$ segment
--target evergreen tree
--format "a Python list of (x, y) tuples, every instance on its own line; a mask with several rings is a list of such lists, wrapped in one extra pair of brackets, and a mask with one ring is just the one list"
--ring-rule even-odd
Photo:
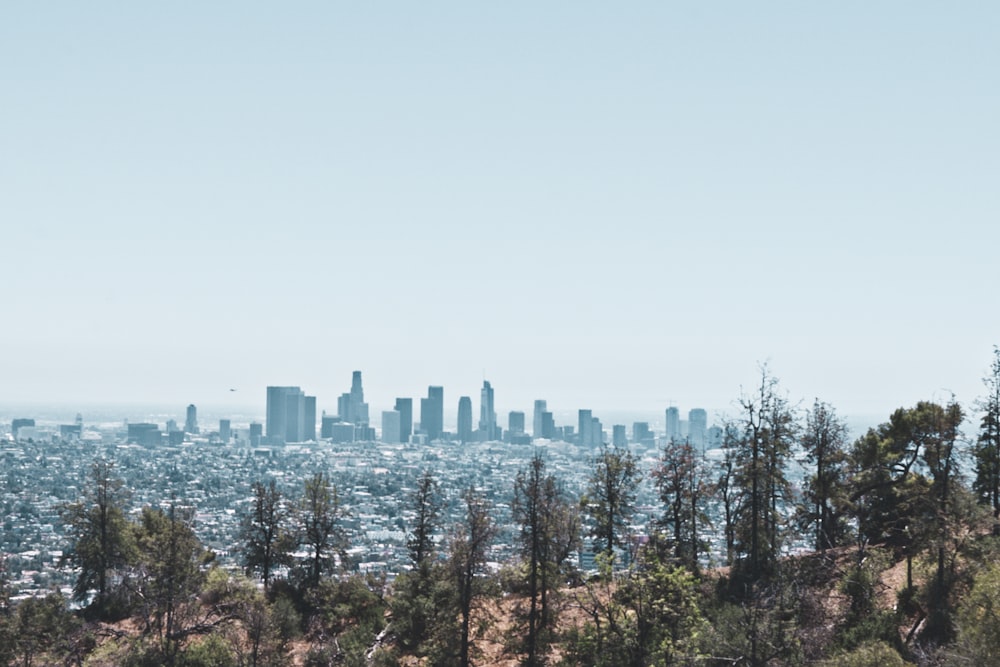
[(740, 512), (736, 520), (737, 551), (744, 555), (746, 572), (752, 580), (771, 572), (780, 552), (783, 506), (790, 498), (790, 488), (786, 475), (786, 465), (796, 433), (796, 423), (787, 399), (779, 393), (778, 380), (770, 374), (766, 366), (761, 369), (761, 382), (754, 394), (745, 394), (740, 402), (742, 410), (742, 433), (737, 445), (735, 478), (741, 494)]
[(331, 573), (334, 569), (338, 555), (342, 563), (346, 558), (347, 536), (341, 524), (347, 514), (341, 505), (337, 486), (331, 485), (328, 476), (319, 472), (304, 481), (304, 490), (299, 509), (299, 516), (303, 541), (308, 550), (309, 554), (304, 570), (303, 582), (306, 588), (315, 587), (324, 575)]
[(587, 495), (582, 499), (582, 503), (594, 523), (592, 530), (595, 551), (605, 553), (608, 558), (613, 558), (614, 546), (623, 546), (629, 519), (634, 509), (637, 486), (641, 480), (637, 459), (628, 449), (610, 448), (605, 444), (593, 461), (594, 470), (589, 479)]
[(160, 639), (163, 658), (167, 664), (173, 664), (182, 639), (186, 636), (186, 629), (181, 622), (183, 608), (187, 602), (200, 592), (206, 578), (200, 567), (211, 558), (211, 553), (205, 550), (191, 528), (191, 511), (178, 508), (172, 503), (167, 511), (144, 507), (139, 523), (135, 528), (139, 568), (139, 596), (143, 602), (147, 629)]
[(496, 535), (497, 529), (490, 516), (491, 505), (471, 487), (463, 495), (465, 510), (465, 519), (457, 528), (457, 533), (452, 542), (449, 565), (456, 591), (457, 610), (460, 621), (458, 663), (459, 667), (468, 667), (471, 663), (471, 649), (472, 645), (471, 626), (472, 614), (475, 602), (480, 593), (479, 576), (485, 572), (488, 550)]
[(832, 407), (817, 400), (807, 415), (801, 444), (808, 461), (815, 466), (815, 470), (806, 480), (804, 492), (804, 504), (799, 511), (800, 524), (811, 527), (814, 537), (815, 550), (821, 551), (839, 546), (847, 534), (845, 485), (847, 477), (847, 445), (848, 429)]
[(1000, 536), (1000, 347), (994, 347), (994, 354), (989, 373), (984, 379), (987, 394), (979, 400), (978, 406), (983, 412), (980, 424), (980, 430), (973, 452), (975, 460), (975, 477), (973, 489), (982, 504), (991, 508), (994, 518), (993, 533)]
[(695, 573), (698, 569), (698, 560), (702, 545), (699, 536), (699, 529), (709, 522), (703, 507), (703, 502), (708, 491), (703, 461), (688, 441), (678, 443), (672, 442), (665, 446), (657, 466), (652, 473), (665, 512), (660, 522), (667, 531), (668, 544), (674, 559)]
[(70, 543), (63, 559), (81, 570), (72, 593), (76, 601), (86, 601), (92, 590), (96, 594), (90, 608), (100, 616), (111, 614), (110, 604), (114, 586), (121, 577), (127, 565), (133, 561), (135, 550), (132, 532), (125, 516), (125, 502), (128, 495), (121, 480), (113, 476), (114, 464), (103, 459), (93, 462), (90, 471), (90, 480), (84, 491), (84, 498), (79, 502), (64, 506), (62, 516), (67, 527)]
[(408, 552), (412, 567), (410, 571), (400, 575), (394, 583), (394, 594), (391, 601), (392, 615), (392, 627), (403, 649), (422, 656), (430, 651), (436, 641), (440, 626), (448, 626), (443, 617), (443, 611), (454, 607), (449, 599), (453, 591), (441, 567), (434, 562), (434, 533), (438, 530), (439, 519), (442, 503), (438, 490), (438, 484), (430, 471), (423, 471), (410, 498), (410, 510), (414, 517), (407, 541)]
[(553, 622), (550, 604), (551, 595), (557, 586), (560, 567), (578, 540), (579, 527), (576, 513), (561, 492), (554, 476), (545, 474), (545, 463), (537, 451), (526, 470), (522, 469), (516, 477), (511, 509), (514, 521), (520, 526), (519, 544), (521, 556), (527, 566), (528, 609), (526, 617), (526, 635), (523, 649), (525, 654), (524, 665), (531, 667), (544, 664), (544, 651), (548, 636), (547, 630)]
[(267, 486), (259, 482), (253, 482), (253, 497), (250, 508), (242, 518), (240, 532), (244, 547), (243, 561), (247, 574), (259, 574), (265, 590), (269, 588), (275, 569), (281, 566), (291, 564), (291, 554), (296, 545), (296, 540), (288, 528), (291, 521), (290, 513), (282, 494), (277, 488), (275, 481), (271, 480)]
[(418, 481), (417, 487), (411, 499), (415, 519), (407, 543), (408, 551), (412, 565), (417, 568), (426, 563), (433, 553), (434, 546), (433, 535), (438, 526), (438, 521), (441, 509), (441, 501), (439, 495), (437, 482), (429, 470), (423, 473)]

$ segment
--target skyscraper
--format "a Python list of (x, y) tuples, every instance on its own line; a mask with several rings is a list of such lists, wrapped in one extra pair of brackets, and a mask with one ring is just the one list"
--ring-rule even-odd
[(381, 441), (384, 443), (396, 443), (400, 442), (400, 413), (395, 410), (390, 411), (383, 411), (381, 422), (382, 434)]
[(622, 424), (615, 424), (612, 428), (612, 442), (615, 447), (624, 447), (628, 445), (628, 441), (626, 433), (626, 426)]
[(548, 439), (553, 439), (555, 436), (555, 426), (553, 413), (549, 411), (544, 411), (541, 416), (542, 417), (541, 422), (542, 423), (541, 430), (541, 437)]
[(427, 435), (429, 440), (439, 439), (443, 431), (443, 387), (439, 386), (430, 386), (428, 389), (428, 397), (425, 399), (421, 399), (421, 428)]
[(666, 409), (665, 418), (665, 437), (668, 442), (679, 442), (681, 435), (679, 408), (671, 406)]
[(396, 398), (394, 409), (400, 413), (400, 442), (409, 442), (412, 433), (413, 421), (413, 403), (412, 398)]
[(704, 409), (696, 408), (689, 411), (688, 420), (688, 439), (692, 447), (700, 448), (704, 448), (706, 440), (707, 428), (707, 413)]
[(316, 396), (305, 396), (303, 431), (300, 438), (304, 441), (316, 441)]
[(543, 415), (547, 410), (547, 400), (539, 399), (534, 400), (533, 419), (533, 427), (532, 436), (535, 438), (544, 438), (551, 437), (544, 434)]
[(484, 380), (481, 392), (481, 407), (479, 425), (479, 429), (485, 441), (493, 441), (497, 439), (497, 423), (496, 414), (494, 408), (494, 391), (489, 382)]
[(585, 447), (592, 445), (592, 418), (593, 420), (592, 410), (588, 409), (580, 409), (578, 412), (578, 444)]
[[(309, 439), (315, 439), (315, 397), (307, 397), (298, 386), (267, 386), (266, 435), (273, 443), (302, 442)], [(310, 410), (312, 427), (308, 426)]]
[(197, 410), (194, 404), (187, 405), (184, 432), (191, 434), (198, 434), (197, 415)]
[(354, 371), (352, 375), (352, 383), (350, 391), (341, 395), (338, 399), (338, 414), (344, 422), (361, 425), (369, 423), (369, 406), (364, 401), (364, 395), (362, 385), (361, 371)]
[(458, 403), (457, 428), (457, 435), (460, 442), (470, 442), (472, 439), (472, 407), (471, 398), (467, 396), (461, 396)]
[(510, 411), (508, 415), (508, 431), (513, 435), (522, 435), (525, 431), (525, 413), (522, 411)]
[(231, 421), (228, 419), (220, 419), (219, 426), (219, 434), (220, 440), (224, 443), (228, 443), (231, 438)]

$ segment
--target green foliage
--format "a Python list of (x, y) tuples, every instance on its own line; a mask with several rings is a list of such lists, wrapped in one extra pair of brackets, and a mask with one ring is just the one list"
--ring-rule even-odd
[(424, 471), (411, 498), (414, 519), (408, 539), (407, 546), (411, 562), (414, 568), (418, 568), (428, 559), (432, 556), (434, 547), (433, 536), (438, 527), (438, 522), (441, 509), (441, 500), (438, 489), (438, 484), (430, 471)]
[(210, 559), (211, 554), (204, 549), (195, 535), (190, 522), (190, 512), (180, 510), (171, 505), (168, 511), (147, 507), (143, 508), (139, 523), (134, 530), (138, 554), (138, 582), (139, 596), (147, 629), (156, 634), (165, 645), (164, 650), (170, 652), (176, 650), (175, 642), (182, 633), (178, 621), (187, 602), (200, 591), (204, 581), (201, 565)]
[(98, 459), (91, 467), (89, 483), (84, 492), (84, 498), (79, 502), (64, 506), (62, 514), (70, 540), (69, 547), (64, 556), (65, 561), (79, 568), (80, 572), (73, 590), (73, 598), (80, 602), (86, 601), (93, 590), (95, 596), (89, 611), (101, 618), (120, 617), (126, 611), (114, 599), (115, 587), (126, 567), (135, 557), (135, 546), (125, 512), (124, 502), (127, 496), (122, 480), (112, 477), (113, 463)]
[(791, 581), (783, 581), (779, 574), (767, 583), (748, 583), (736, 602), (718, 601), (704, 609), (710, 629), (705, 635), (702, 645), (705, 651), (725, 660), (722, 664), (734, 663), (750, 667), (763, 667), (773, 665), (798, 665), (807, 663), (800, 635), (798, 606), (802, 603), (802, 591), (797, 591)]
[(994, 533), (1000, 533), (1000, 347), (994, 346), (993, 358), (988, 375), (984, 379), (986, 394), (977, 404), (982, 411), (979, 434), (973, 452), (975, 460), (975, 479), (973, 483), (973, 489), (981, 503), (992, 510), (994, 519)]
[(194, 641), (179, 655), (178, 667), (237, 667), (236, 658), (231, 648), (224, 638), (216, 634), (212, 634)]
[(581, 502), (594, 523), (592, 531), (595, 550), (611, 555), (615, 546), (623, 546), (629, 518), (633, 512), (637, 486), (642, 477), (637, 458), (627, 449), (611, 448), (604, 444), (593, 462), (594, 470), (588, 481), (587, 492)]
[(608, 577), (588, 583), (585, 596), (579, 601), (591, 619), (582, 628), (570, 630), (563, 638), (564, 658), (562, 664), (607, 667), (683, 664), (698, 658), (700, 637), (708, 628), (702, 613), (696, 578), (689, 570), (664, 561), (656, 548), (645, 547), (638, 566), (620, 576), (613, 586)]
[(957, 618), (957, 639), (955, 652), (972, 664), (988, 667), (1000, 667), (1000, 564), (993, 562), (976, 577), (972, 588), (962, 601), (958, 609)]
[(314, 660), (328, 653), (349, 664), (363, 664), (365, 652), (385, 626), (386, 603), (381, 594), (381, 582), (370, 577), (355, 575), (339, 579), (323, 579), (318, 586), (307, 593), (307, 604), (315, 612), (309, 624), (311, 638), (320, 645)]
[(797, 426), (787, 398), (779, 393), (778, 380), (771, 375), (765, 365), (761, 370), (760, 385), (754, 393), (744, 395), (739, 402), (742, 409), (741, 434), (736, 443), (736, 455), (734, 481), (741, 493), (735, 518), (735, 546), (742, 559), (741, 570), (751, 583), (773, 572), (781, 549), (783, 537), (782, 505), (790, 500), (790, 488), (786, 475), (786, 466), (797, 431)]
[(815, 548), (820, 551), (843, 544), (849, 532), (847, 522), (848, 499), (846, 490), (847, 468), (847, 426), (838, 416), (833, 407), (817, 400), (807, 415), (801, 443), (809, 462), (815, 466), (815, 470), (806, 480), (803, 497), (798, 513), (799, 524), (803, 527), (811, 527), (814, 537)]
[(292, 553), (297, 543), (292, 531), (290, 511), (274, 480), (266, 486), (257, 481), (253, 485), (253, 497), (250, 507), (241, 520), (240, 535), (244, 545), (243, 560), (247, 574), (258, 574), (263, 582), (265, 590), (269, 587), (275, 568), (292, 563)]
[(472, 630), (472, 614), (476, 603), (483, 595), (483, 587), (488, 551), (496, 535), (497, 529), (491, 517), (491, 504), (470, 487), (463, 495), (465, 518), (457, 527), (451, 543), (451, 555), (447, 565), (449, 578), (455, 590), (456, 607), (452, 612), (459, 617), (457, 664), (461, 667), (467, 667), (470, 663), (473, 637)]
[(444, 654), (453, 649), (452, 643), (456, 630), (457, 592), (447, 567), (442, 564), (433, 564), (426, 562), (419, 570), (400, 575), (394, 582), (393, 594), (390, 601), (392, 630), (402, 650), (409, 654), (420, 657)]
[(674, 558), (694, 572), (698, 572), (699, 564), (698, 559), (705, 545), (699, 536), (699, 530), (709, 523), (703, 504), (709, 488), (703, 460), (695, 451), (689, 442), (677, 443), (671, 442), (666, 445), (653, 472), (654, 481), (665, 509), (660, 523), (663, 528)]
[(558, 587), (562, 566), (578, 542), (579, 526), (578, 516), (574, 508), (562, 492), (554, 476), (545, 474), (545, 463), (537, 452), (526, 470), (520, 470), (516, 478), (511, 508), (513, 520), (520, 526), (518, 543), (520, 555), (524, 566), (526, 609), (519, 609), (517, 614), (524, 645), (519, 649), (524, 655), (523, 664), (529, 667), (543, 664), (545, 651), (552, 634), (547, 630), (556, 622), (551, 601)]
[(874, 641), (862, 644), (850, 651), (818, 663), (819, 667), (905, 667), (912, 663), (907, 663), (893, 647), (883, 642)]
[(31, 667), (36, 657), (43, 653), (48, 654), (52, 662), (56, 662), (57, 657), (67, 654), (70, 648), (68, 641), (75, 629), (79, 627), (79, 620), (69, 611), (65, 598), (60, 593), (51, 593), (43, 598), (29, 597), (18, 604), (13, 617), (10, 621), (12, 645), (8, 647), (17, 657), (18, 663), (24, 667)]
[(338, 555), (342, 563), (346, 561), (347, 536), (342, 524), (348, 513), (341, 505), (337, 486), (330, 484), (329, 479), (325, 474), (318, 473), (304, 482), (304, 490), (299, 509), (299, 514), (304, 543), (310, 555), (300, 569), (299, 578), (305, 588), (317, 585), (322, 577), (334, 572)]

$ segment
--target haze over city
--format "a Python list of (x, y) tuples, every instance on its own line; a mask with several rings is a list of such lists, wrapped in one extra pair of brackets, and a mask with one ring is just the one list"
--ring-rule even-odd
[(497, 411), (529, 410), (534, 398), (546, 398), (553, 409), (638, 410), (660, 414), (668, 404), (726, 410), (766, 360), (792, 398), (827, 400), (845, 414), (880, 415), (923, 399), (974, 401), (1000, 324), (994, 291), (1000, 147), (996, 6), (892, 2), (862, 7), (724, 3), (694, 8), (668, 3), (472, 6), (461, 4), (133, 6), (57, 3), (7, 5), (0, 12), (0, 78), (6, 98), (0, 141), (4, 327), (0, 328), (0, 401), (6, 404), (147, 404), (263, 408), (263, 387), (290, 383), (332, 401), (353, 369), (364, 369), (370, 404), (388, 410), (395, 396), (422, 396), (428, 385), (445, 385), (450, 397), (475, 392), (485, 377), (497, 388)]

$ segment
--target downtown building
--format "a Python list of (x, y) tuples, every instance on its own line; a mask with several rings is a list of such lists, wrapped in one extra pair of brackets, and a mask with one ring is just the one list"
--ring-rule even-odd
[(316, 397), (306, 396), (298, 386), (267, 386), (266, 437), (269, 444), (280, 444), (316, 440)]

